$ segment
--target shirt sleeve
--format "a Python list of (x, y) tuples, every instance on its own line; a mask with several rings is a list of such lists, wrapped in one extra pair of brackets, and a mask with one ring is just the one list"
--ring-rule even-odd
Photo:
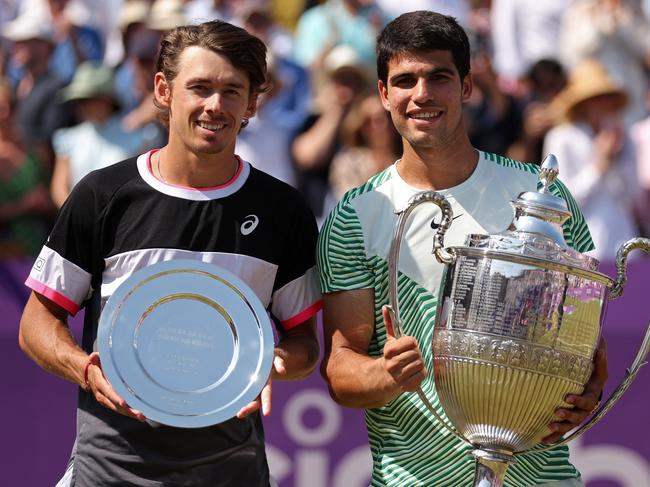
[(370, 288), (374, 288), (374, 274), (367, 261), (362, 228), (358, 217), (354, 209), (347, 199), (349, 192), (328, 217), (324, 224), (319, 237), (317, 259), (321, 289), (324, 293), (337, 291)]
[(319, 287), (315, 261), (316, 245), (318, 230), (314, 215), (304, 201), (301, 199), (293, 204), (293, 212), (288, 217), (289, 224), (285, 238), (284, 248), (275, 281), (271, 307), (271, 312), (279, 321), (283, 329), (287, 330), (299, 325), (309, 318), (315, 315), (322, 307), (321, 295)]
[(566, 186), (561, 181), (557, 180), (550, 187), (551, 193), (565, 200), (568, 208), (572, 215), (563, 226), (564, 236), (565, 240), (569, 246), (582, 253), (595, 249), (588, 226), (584, 217), (575, 200)]
[(93, 275), (96, 271), (93, 262), (97, 261), (95, 255), (99, 246), (98, 231), (99, 223), (97, 197), (85, 178), (76, 186), (58, 214), (53, 228), (46, 242), (38, 256), (25, 283), (29, 288), (53, 301), (68, 311), (72, 315), (76, 314), (90, 296), (92, 292)]

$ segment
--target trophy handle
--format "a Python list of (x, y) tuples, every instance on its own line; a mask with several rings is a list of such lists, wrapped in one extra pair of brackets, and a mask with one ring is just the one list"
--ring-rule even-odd
[(403, 333), (399, 310), (397, 288), (400, 249), (407, 220), (414, 209), (422, 203), (429, 202), (436, 204), (441, 209), (442, 215), (441, 223), (434, 237), (432, 252), (440, 263), (449, 264), (455, 260), (454, 256), (444, 249), (444, 236), (453, 221), (453, 212), (450, 204), (442, 194), (432, 191), (424, 191), (413, 196), (409, 201), (405, 209), (396, 211), (398, 218), (389, 253), (389, 308), (393, 324), (395, 337), (401, 337)]
[(616, 258), (617, 278), (609, 294), (610, 299), (614, 299), (620, 297), (623, 293), (627, 278), (626, 275), (628, 254), (633, 250), (638, 249), (644, 250), (646, 253), (650, 253), (650, 239), (646, 238), (632, 238), (621, 245), (617, 252)]
[[(447, 264), (452, 263), (455, 259), (454, 255), (444, 249), (444, 235), (453, 221), (453, 212), (450, 204), (442, 194), (432, 191), (424, 191), (413, 196), (405, 209), (396, 212), (398, 219), (389, 254), (389, 311), (393, 325), (393, 331), (395, 338), (403, 337), (403, 329), (399, 311), (398, 294), (397, 289), (400, 249), (404, 231), (408, 218), (413, 210), (422, 203), (429, 202), (436, 204), (442, 210), (442, 220), (434, 238), (433, 253), (439, 262)], [(471, 444), (445, 419), (440, 416), (431, 404), (421, 388), (417, 389), (417, 394), (428, 409), (441, 423), (445, 427), (457, 437), (466, 443)]]
[[(595, 411), (590, 419), (571, 434), (559, 442), (547, 447), (514, 453), (520, 455), (531, 453), (536, 453), (552, 449), (565, 444), (581, 436), (604, 417), (626, 391), (636, 377), (642, 366), (646, 364), (645, 360), (650, 350), (650, 323), (649, 321), (642, 343), (630, 368), (626, 368), (626, 373), (624, 378), (604, 404)], [(640, 249), (650, 254), (650, 238), (633, 238), (621, 245), (616, 255), (617, 278), (609, 294), (610, 300), (621, 296), (627, 279), (626, 275), (628, 254), (633, 250)]]

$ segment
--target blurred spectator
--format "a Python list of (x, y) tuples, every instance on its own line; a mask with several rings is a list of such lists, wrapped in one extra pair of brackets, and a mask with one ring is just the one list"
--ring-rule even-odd
[(634, 124), (631, 129), (631, 136), (634, 143), (637, 156), (637, 166), (639, 181), (643, 191), (642, 203), (639, 218), (642, 228), (644, 236), (650, 236), (650, 89), (646, 94), (646, 106), (648, 109), (648, 115), (645, 119)]
[(310, 106), (310, 80), (306, 70), (277, 51), (287, 51), (283, 37), (287, 34), (277, 27), (266, 2), (245, 0), (236, 9), (238, 22), (252, 34), (264, 41), (269, 48), (267, 63), (270, 89), (260, 97), (257, 113), (237, 139), (237, 153), (256, 167), (293, 186), (297, 185), (295, 170), (291, 160), (290, 147), (292, 139), (305, 122), (309, 114)]
[(0, 29), (7, 23), (15, 18), (18, 14), (19, 10), (19, 6), (20, 0), (0, 0)]
[(267, 94), (264, 99), (263, 108), (264, 115), (294, 135), (297, 130), (302, 127), (310, 111), (311, 95), (310, 77), (308, 71), (294, 62), (281, 52), (287, 50), (283, 39), (287, 33), (278, 28), (266, 3), (259, 0), (245, 0), (244, 6), (239, 12), (241, 25), (249, 32), (262, 40), (269, 47), (269, 73), (273, 80), (272, 92)]
[(54, 47), (51, 27), (36, 17), (22, 16), (6, 25), (3, 35), (13, 42), (11, 60), (21, 71), (23, 75), (14, 87), (17, 100), (16, 120), (19, 136), (26, 145), (36, 150), (39, 157), (47, 166), (53, 163), (50, 141), (53, 131), (68, 123), (68, 115), (64, 106), (57, 102), (58, 93), (65, 83), (49, 70), (49, 62)]
[[(130, 0), (70, 0), (66, 3), (65, 10), (67, 18), (74, 19), (75, 25), (83, 25), (89, 27), (98, 33), (104, 46), (110, 32), (115, 28), (120, 10), (123, 3)], [(36, 0), (46, 5), (48, 0)], [(23, 0), (23, 3), (28, 2), (33, 2), (34, 0)]]
[(185, 6), (183, 0), (154, 0), (149, 13), (149, 17), (146, 25), (149, 29), (160, 32), (161, 34), (178, 26), (187, 24), (188, 20), (184, 10)]
[(293, 142), (291, 150), (298, 174), (298, 187), (307, 200), (319, 221), (326, 216), (335, 202), (330, 192), (328, 183), (329, 169), (332, 159), (341, 146), (340, 131), (343, 120), (351, 108), (355, 98), (369, 87), (367, 72), (360, 66), (358, 53), (348, 45), (339, 45), (329, 52), (323, 63), (327, 79), (316, 94), (316, 111), (308, 117), (300, 133)]
[[(144, 95), (136, 84), (135, 79), (138, 59), (142, 57), (151, 59), (152, 64), (157, 52), (160, 34), (147, 28), (146, 23), (148, 19), (151, 3), (146, 0), (131, 0), (123, 5), (119, 18), (119, 24), (123, 48), (123, 57), (115, 70), (115, 78), (116, 94), (123, 109), (128, 111), (137, 107), (141, 102)], [(153, 82), (149, 79), (148, 83), (152, 86)], [(145, 92), (152, 92), (152, 87)]]
[(594, 58), (600, 61), (619, 84), (625, 87), (631, 98), (624, 115), (624, 121), (628, 125), (645, 117), (646, 113), (644, 98), (648, 83), (647, 69), (650, 68), (650, 24), (640, 8), (638, 0), (579, 0), (570, 7), (565, 14), (560, 41), (560, 54), (562, 62), (570, 69), (586, 58)]
[(543, 152), (557, 155), (560, 166), (560, 177), (574, 196), (586, 219), (596, 248), (592, 255), (601, 260), (612, 260), (618, 248), (622, 243), (638, 234), (634, 214), (640, 195), (633, 145), (620, 120), (621, 113), (628, 101), (628, 95), (609, 75), (603, 66), (595, 60), (585, 60), (570, 72), (568, 84), (552, 103), (552, 108), (564, 122), (548, 131)]
[(296, 30), (294, 43), (295, 49), (294, 56), (298, 64), (316, 71), (320, 68), (325, 57), (332, 48), (338, 45), (346, 45), (356, 50), (360, 62), (369, 65), (373, 65), (375, 60), (375, 42), (378, 32), (387, 22), (388, 18), (382, 10), (371, 2), (360, 0), (327, 0), (322, 4), (308, 9), (300, 18)]
[(459, 23), (463, 26), (467, 26), (469, 21), (470, 11), (469, 0), (411, 0), (407, 1), (401, 0), (376, 0), (377, 5), (391, 18), (395, 18), (406, 12), (421, 10), (428, 10), (433, 11), (456, 18)]
[(211, 20), (222, 20), (230, 22), (232, 20), (233, 14), (231, 6), (231, 0), (187, 0), (184, 9), (184, 14), (189, 23), (196, 24)]
[(492, 0), (492, 28), (494, 47), (494, 67), (499, 79), (500, 86), (504, 91), (518, 95), (521, 89), (521, 80), (536, 61), (544, 58), (555, 57), (559, 47), (558, 41), (562, 18), (572, 0)]
[(473, 83), (473, 90), (470, 98), (464, 106), (464, 120), (469, 137), (473, 146), (483, 151), (504, 154), (518, 137), (522, 121), (521, 106), (513, 96), (500, 90), (497, 77), (492, 67), (491, 60), (487, 49), (479, 43), (474, 43), (471, 56), (471, 71)]
[(550, 107), (550, 103), (553, 99), (566, 85), (566, 74), (562, 66), (558, 61), (551, 59), (543, 59), (534, 64), (524, 80), (523, 86), (525, 95), (522, 101), (523, 105), (523, 121), (519, 138), (510, 147), (507, 152), (508, 157), (517, 160), (538, 163), (542, 161), (544, 156), (542, 152), (544, 140), (547, 133), (553, 126), (555, 122)]
[(274, 18), (279, 25), (291, 32), (294, 32), (299, 18), (310, 3), (314, 3), (313, 0), (273, 0), (271, 3), (272, 12)]
[(155, 72), (155, 60), (159, 39), (159, 33), (145, 29), (134, 31), (129, 43), (127, 60), (116, 71), (116, 96), (124, 112), (122, 127), (127, 133), (140, 130), (143, 138), (142, 151), (160, 147), (166, 142), (166, 130), (158, 119), (158, 112), (153, 101), (153, 80)]
[(236, 14), (233, 20), (237, 25), (241, 25), (254, 35), (262, 39), (273, 54), (281, 57), (287, 59), (291, 58), (293, 53), (293, 35), (280, 27), (275, 21), (273, 17), (270, 4), (267, 0), (240, 0), (234, 9)]
[(78, 65), (85, 61), (101, 61), (103, 57), (103, 41), (98, 31), (88, 26), (78, 25), (66, 11), (67, 0), (47, 0), (52, 25), (54, 29), (54, 37), (55, 47), (50, 62), (50, 67), (53, 73), (66, 83), (70, 82)]
[(400, 135), (395, 129), (388, 114), (382, 105), (381, 100), (375, 89), (358, 97), (343, 121), (341, 129), (341, 136), (342, 146), (334, 157), (330, 169), (329, 180), (334, 196), (338, 200), (349, 190), (366, 182), (370, 177), (386, 168), (397, 160), (402, 152), (402, 143)]
[(5, 79), (0, 78), (0, 258), (19, 257), (38, 254), (40, 243), (45, 237), (49, 228), (49, 222), (46, 217), (51, 216), (53, 209), (47, 189), (47, 173), (37, 154), (30, 150), (20, 139), (15, 129), (14, 120), (15, 100), (12, 96), (10, 86)]
[(54, 135), (53, 142), (56, 155), (56, 160), (51, 187), (53, 201), (59, 207), (63, 204), (73, 187), (89, 172), (104, 167), (140, 153), (144, 142), (141, 131), (125, 132), (122, 125), (122, 117), (117, 114), (117, 100), (115, 96), (112, 70), (106, 66), (86, 62), (79, 67), (73, 81), (63, 92), (65, 102), (72, 103), (75, 114), (80, 123), (72, 127), (58, 130)]
[(291, 124), (279, 123), (274, 114), (277, 107), (273, 106), (277, 97), (282, 95), (284, 88), (281, 82), (277, 80), (277, 67), (272, 56), (268, 62), (268, 73), (270, 90), (260, 96), (256, 115), (249, 120), (249, 124), (238, 135), (236, 143), (236, 153), (245, 160), (249, 161), (253, 166), (295, 187), (297, 185), (295, 171), (291, 160), (290, 147), (292, 137), (297, 127)]
[(123, 0), (116, 15), (115, 25), (108, 36), (104, 59), (104, 64), (115, 67), (124, 61), (127, 56), (127, 48), (134, 34), (146, 28), (145, 23), (148, 18), (151, 5), (151, 0)]

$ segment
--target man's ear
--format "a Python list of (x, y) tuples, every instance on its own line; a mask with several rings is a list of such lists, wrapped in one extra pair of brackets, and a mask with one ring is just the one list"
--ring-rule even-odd
[(462, 95), (462, 102), (465, 103), (470, 99), (473, 89), (473, 81), (471, 72), (465, 76), (462, 82), (462, 89), (461, 87)]
[(385, 110), (390, 111), (390, 103), (388, 99), (387, 87), (383, 82), (382, 80), (378, 80), (378, 90), (381, 100), (383, 106)]
[(164, 107), (169, 107), (171, 100), (171, 88), (162, 72), (157, 72), (154, 77), (154, 95), (158, 104)]
[(245, 114), (245, 118), (251, 118), (255, 116), (257, 109), (258, 102), (259, 98), (259, 93), (254, 93), (249, 96), (249, 101)]

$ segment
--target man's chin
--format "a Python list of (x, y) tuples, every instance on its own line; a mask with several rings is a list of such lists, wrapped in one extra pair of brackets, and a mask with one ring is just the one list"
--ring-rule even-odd
[(414, 137), (409, 140), (407, 139), (410, 145), (415, 148), (426, 149), (430, 149), (434, 148), (438, 145), (438, 141), (432, 136), (422, 136), (418, 137)]
[(223, 152), (224, 147), (212, 146), (200, 146), (194, 148), (194, 152), (197, 154), (204, 155), (214, 155)]

